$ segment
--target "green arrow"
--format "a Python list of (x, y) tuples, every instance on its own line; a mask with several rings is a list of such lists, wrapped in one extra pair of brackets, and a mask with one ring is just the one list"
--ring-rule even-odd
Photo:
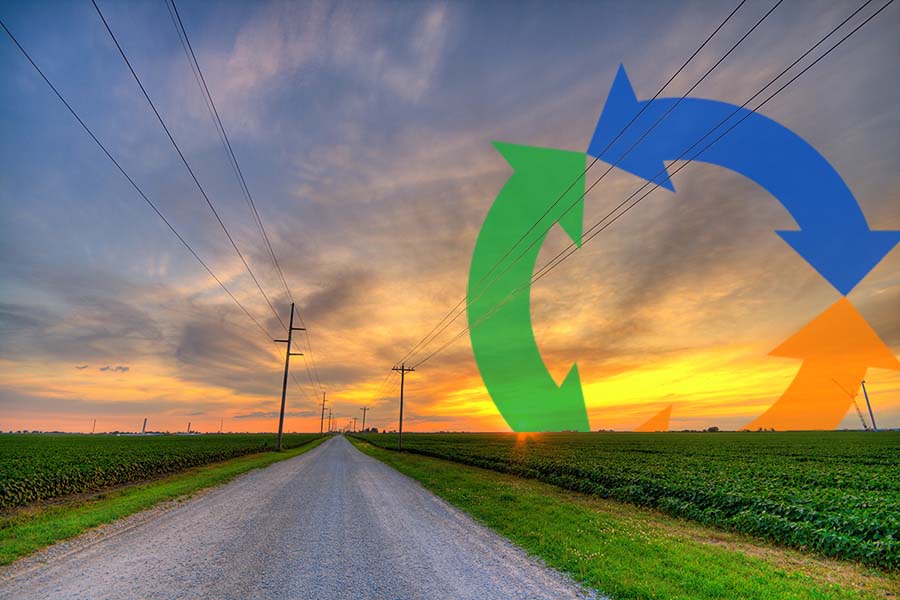
[[(550, 224), (557, 222), (580, 247), (582, 237), (585, 153), (494, 142), (495, 147), (515, 170), (489, 210), (476, 242), (469, 274), (467, 313), (474, 356), (485, 384), (495, 404), (510, 427), (515, 431), (590, 430), (577, 367), (573, 366), (561, 386), (557, 385), (546, 368), (535, 341), (530, 314), (530, 281), (540, 249)], [(539, 225), (510, 253), (512, 246), (546, 213)], [(568, 188), (566, 195), (554, 205), (561, 192)]]

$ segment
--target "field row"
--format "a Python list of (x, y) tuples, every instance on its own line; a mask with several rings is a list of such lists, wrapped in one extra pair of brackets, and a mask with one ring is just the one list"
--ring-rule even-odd
[[(21, 434), (0, 436), (0, 510), (71, 494), (96, 491), (112, 486), (135, 482), (205, 464), (245, 455), (274, 449), (276, 438), (271, 434), (179, 435), (145, 436)], [(297, 447), (318, 438), (319, 434), (286, 434), (283, 441), (284, 448)]]
[[(404, 436), (404, 450), (545, 481), (568, 489), (658, 509), (673, 515), (757, 536), (782, 544), (891, 570), (900, 569), (900, 433), (811, 432), (807, 433), (609, 434), (415, 434)], [(388, 433), (359, 436), (384, 448), (396, 448), (397, 437)]]

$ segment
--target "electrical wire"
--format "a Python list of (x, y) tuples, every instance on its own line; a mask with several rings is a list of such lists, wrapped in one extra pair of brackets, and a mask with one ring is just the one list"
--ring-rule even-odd
[(148, 93), (140, 78), (137, 74), (99, 6), (95, 0), (91, 0), (92, 4), (129, 70), (177, 153), (207, 204), (248, 273), (276, 318), (285, 330), (287, 327), (262, 287), (253, 271), (218, 212), (214, 204), (206, 192), (189, 163)]
[[(631, 119), (607, 145), (598, 155), (605, 154), (613, 145), (632, 125), (658, 96), (662, 93), (699, 53), (731, 19), (747, 1), (741, 0), (735, 8), (730, 12), (658, 90), (644, 106)], [(600, 160), (597, 155), (588, 165), (585, 169), (553, 202), (537, 220), (516, 241), (479, 280), (476, 285), (485, 280), (538, 225), (578, 182), (582, 180), (594, 165)], [(431, 343), (447, 326), (436, 332), (448, 318), (462, 306), (467, 300), (467, 296), (463, 296), (437, 324), (404, 355), (400, 362), (407, 360), (412, 357), (418, 349)], [(616, 165), (612, 165), (600, 178), (604, 176)], [(655, 123), (644, 135), (648, 134), (656, 125)], [(460, 313), (452, 319), (451, 323), (459, 317)]]
[[(200, 91), (212, 119), (236, 177), (257, 225), (286, 293), (293, 303), (294, 298), (265, 227), (257, 209), (256, 205), (212, 96), (181, 17), (175, 0), (164, 0), (167, 7)], [(312, 349), (311, 340), (305, 323), (298, 309), (297, 314), (303, 328), (309, 354), (309, 360), (312, 364), (316, 383), (312, 382), (312, 375), (307, 364), (308, 375), (313, 386), (318, 385), (319, 391), (324, 391), (320, 378)], [(304, 353), (304, 362), (308, 361)]]
[[(421, 346), (423, 348), (433, 341), (466, 311), (466, 307), (459, 308), (463, 303), (467, 305), (478, 300), (482, 296), (537, 244), (543, 240), (545, 235), (554, 227), (555, 223), (581, 202), (589, 191), (601, 181), (642, 141), (697, 87), (717, 68), (782, 4), (783, 0), (778, 0), (760, 19), (731, 46), (727, 52), (722, 56), (685, 92), (624, 152), (600, 175), (591, 187), (579, 195), (566, 209), (559, 218), (552, 223), (536, 238), (498, 275), (476, 293), (472, 292), (461, 300), (451, 312), (458, 310), (457, 314), (443, 325), (435, 330), (430, 340)], [(674, 74), (669, 80), (641, 109), (629, 123), (603, 151), (597, 154), (603, 155), (626, 130), (675, 77)], [(741, 6), (740, 5), (730, 14), (676, 72), (676, 76)], [(552, 204), (551, 209), (562, 199), (565, 193)], [(600, 158), (595, 158), (590, 165), (595, 164)], [(581, 181), (583, 174), (575, 181)]]
[(272, 336), (235, 296), (167, 218), (99, 139), (40, 68), (1, 19), (0, 25), (14, 44), (57, 97), (85, 131), (146, 203), (163, 222), (179, 241), (241, 310), (266, 337), (271, 342)]
[[(586, 232), (591, 234), (582, 241), (582, 247), (624, 215), (645, 198), (660, 187), (660, 183), (652, 183), (662, 174), (670, 178), (694, 161), (706, 150), (721, 139), (832, 52), (889, 6), (894, 0), (887, 2), (779, 88), (670, 174), (664, 168), (639, 188)], [(414, 365), (418, 367), (448, 347), (468, 331), (477, 326), (495, 313), (500, 308), (539, 280), (574, 253), (579, 248), (575, 243), (570, 245), (539, 269), (526, 285), (515, 288), (506, 297), (487, 313)], [(714, 127), (678, 157), (675, 161), (679, 160), (761, 94), (841, 28), (872, 1), (868, 0), (839, 24), (744, 103)], [(610, 217), (644, 189), (652, 184), (652, 188), (609, 221), (603, 224)], [(586, 192), (592, 188), (596, 181)]]

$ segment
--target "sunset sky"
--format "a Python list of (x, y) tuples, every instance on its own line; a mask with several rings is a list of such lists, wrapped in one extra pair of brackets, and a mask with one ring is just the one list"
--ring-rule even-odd
[[(311, 339), (314, 364), (295, 357), (288, 397), (287, 430), (318, 430), (320, 382), (342, 422), (371, 406), (367, 424), (396, 428), (398, 379), (388, 370), (464, 296), (473, 247), (484, 217), (512, 170), (491, 144), (492, 140), (585, 151), (618, 67), (625, 65), (639, 99), (650, 98), (737, 2), (562, 3), (182, 2), (177, 4), (195, 52)], [(180, 244), (91, 140), (5, 35), (0, 40), (0, 256), (0, 429), (90, 430), (137, 429), (146, 415), (150, 428), (216, 430), (273, 431), (280, 399), (284, 348), (268, 341)], [(779, 202), (747, 179), (718, 167), (693, 163), (674, 178), (676, 194), (661, 189), (534, 286), (532, 316), (539, 348), (558, 383), (577, 360), (593, 429), (630, 429), (672, 404), (672, 428), (739, 427), (762, 413), (790, 384), (801, 361), (767, 355), (841, 296), (773, 232), (797, 226)], [(0, 17), (93, 131), (236, 296), (276, 338), (282, 332), (146, 103), (89, 1), (1, 3)], [(872, 229), (900, 229), (900, 6), (892, 6), (761, 110), (814, 145), (848, 182)], [(210, 197), (284, 320), (289, 312), (287, 298), (223, 149), (164, 2), (97, 2)], [(861, 3), (785, 2), (692, 95), (741, 104)], [(482, 384), (466, 335), (408, 376), (405, 430), (508, 430)], [(900, 249), (895, 248), (848, 297), (895, 355), (900, 355)], [(689, 88), (772, 4), (750, 0), (662, 95), (677, 96)], [(865, 376), (879, 426), (900, 428), (900, 372), (872, 369)], [(639, 178), (615, 170), (585, 198), (586, 228), (643, 183)], [(557, 226), (544, 245), (538, 265), (553, 257), (569, 240)], [(461, 318), (418, 358), (462, 330)], [(842, 426), (860, 427), (852, 408)], [(587, 175), (590, 183), (606, 168), (602, 163)]]

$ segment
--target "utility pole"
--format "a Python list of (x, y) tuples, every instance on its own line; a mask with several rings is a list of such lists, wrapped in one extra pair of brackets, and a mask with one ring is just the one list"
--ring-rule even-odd
[(353, 425), (352, 432), (356, 433), (357, 417), (354, 416), (353, 419)]
[(221, 434), (223, 433), (223, 420), (224, 419), (220, 418), (220, 425), (218, 433)]
[(189, 434), (191, 433), (191, 422), (189, 421), (187, 425), (187, 428), (186, 433)]
[(873, 428), (873, 430), (877, 432), (877, 426), (875, 422), (873, 413), (867, 392), (864, 379), (861, 383), (865, 398), (867, 406), (870, 416)]
[(413, 372), (415, 369), (411, 367), (407, 368), (402, 362), (401, 367), (393, 367), (392, 371), (399, 371), (401, 374), (400, 399), (399, 429), (398, 442), (398, 449), (402, 450), (403, 415), (404, 395), (404, 390), (405, 372)]
[(286, 343), (285, 368), (284, 366), (283, 386), (281, 402), (276, 448), (277, 451), (282, 451), (282, 446), (283, 428), (286, 398), (286, 392), (288, 381), (290, 356), (302, 356), (302, 353), (295, 353), (291, 352), (292, 338), (293, 331), (298, 330), (306, 330), (303, 328), (295, 328), (293, 325), (294, 311), (294, 304), (292, 301), (289, 323), (287, 339), (275, 339), (274, 341), (278, 343)]
[(332, 426), (333, 412), (331, 408), (329, 408), (328, 421), (328, 432), (330, 433), (333, 431)]
[(369, 409), (369, 407), (363, 407), (359, 410), (362, 410), (363, 414), (362, 423), (362, 431), (365, 431), (366, 414)]
[(91, 434), (94, 434), (95, 432), (96, 423), (96, 419), (93, 419), (92, 430), (91, 429)]
[(140, 432), (142, 435), (145, 434), (147, 422), (147, 418), (145, 417), (143, 421), (142, 427)]
[(323, 433), (324, 427), (325, 409), (326, 399), (325, 395), (325, 391), (323, 391), (322, 407), (320, 423), (320, 435), (324, 434)]

